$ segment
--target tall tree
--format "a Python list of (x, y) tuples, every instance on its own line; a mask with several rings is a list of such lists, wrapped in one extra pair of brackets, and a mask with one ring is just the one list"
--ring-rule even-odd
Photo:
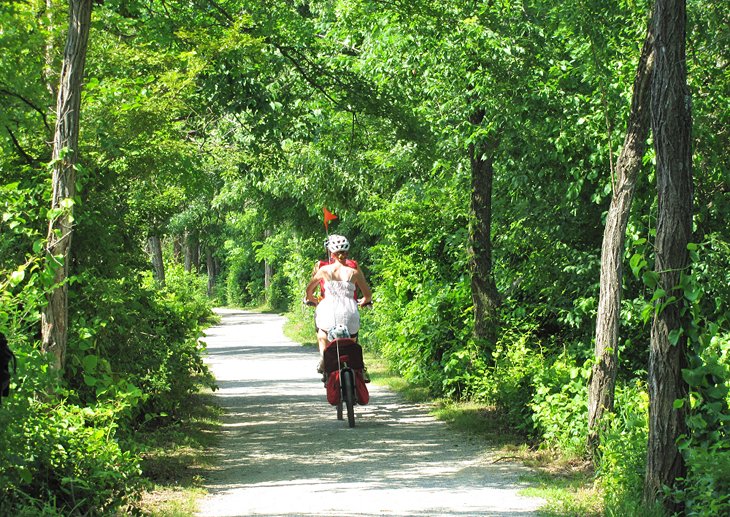
[(652, 126), (657, 165), (658, 211), (655, 250), (655, 270), (660, 297), (652, 326), (649, 362), (649, 434), (644, 495), (647, 502), (653, 502), (660, 495), (663, 486), (672, 486), (677, 478), (685, 475), (686, 467), (676, 441), (686, 430), (686, 405), (676, 408), (674, 402), (685, 398), (688, 390), (681, 371), (686, 362), (686, 336), (683, 332), (687, 316), (681, 285), (682, 276), (688, 274), (689, 258), (687, 246), (691, 238), (693, 193), (691, 146), (691, 111), (688, 87), (685, 51), (686, 0), (656, 0), (652, 22), (655, 30), (656, 65), (652, 87)]
[(654, 45), (651, 27), (643, 45), (634, 81), (632, 101), (624, 144), (616, 164), (616, 182), (605, 224), (601, 255), (600, 290), (595, 333), (595, 363), (592, 370), (589, 389), (589, 444), (593, 449), (597, 444), (599, 423), (604, 412), (613, 410), (615, 382), (618, 367), (617, 356), (619, 341), (619, 327), (625, 236), (638, 173), (645, 153), (650, 124), (650, 88), (654, 65)]
[(50, 259), (55, 263), (54, 274), (55, 287), (48, 297), (48, 303), (42, 315), (42, 349), (53, 354), (55, 369), (62, 369), (64, 364), (68, 325), (68, 307), (67, 284), (71, 238), (73, 230), (73, 199), (75, 194), (76, 166), (78, 154), (79, 126), (82, 84), (88, 43), (92, 5), (91, 0), (72, 0), (69, 4), (69, 25), (60, 77), (56, 110), (56, 122), (52, 160), (53, 166), (52, 183), (51, 214), (58, 212), (49, 222), (47, 249)]
[(150, 257), (153, 271), (153, 275), (158, 284), (164, 286), (165, 284), (165, 273), (163, 260), (162, 245), (160, 237), (156, 235), (148, 236), (147, 245), (147, 251)]
[[(474, 309), (474, 336), (478, 343), (487, 350), (493, 350), (497, 337), (497, 310), (499, 303), (499, 297), (493, 274), (492, 261), (491, 221), (492, 217), (492, 196), (494, 172), (494, 156), (496, 145), (495, 138), (471, 143), (468, 149), (471, 171), (471, 210), (469, 239), (471, 284)], [(481, 125), (485, 117), (484, 109), (476, 109), (469, 121), (476, 126)]]

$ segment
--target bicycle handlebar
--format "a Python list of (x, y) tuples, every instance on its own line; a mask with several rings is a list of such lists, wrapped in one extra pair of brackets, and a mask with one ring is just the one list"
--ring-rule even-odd
[[(309, 300), (304, 300), (304, 303), (308, 306), (317, 307), (315, 306), (317, 305)], [(371, 307), (373, 306), (373, 302), (371, 301), (361, 306), (360, 307), (360, 308)]]

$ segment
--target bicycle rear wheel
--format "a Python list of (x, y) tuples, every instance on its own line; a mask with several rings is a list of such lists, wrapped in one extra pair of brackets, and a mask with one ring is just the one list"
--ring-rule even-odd
[(351, 370), (341, 370), (342, 393), (347, 412), (348, 426), (351, 428), (355, 427), (354, 404), (355, 406), (355, 389), (354, 372)]

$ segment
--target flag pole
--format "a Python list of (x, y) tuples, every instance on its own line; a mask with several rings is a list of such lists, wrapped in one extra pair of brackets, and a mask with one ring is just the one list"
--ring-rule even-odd
[[(326, 206), (323, 206), (324, 224), (325, 229), (327, 238), (329, 238), (329, 231), (328, 226), (329, 222), (338, 219), (337, 215), (329, 211)], [(330, 250), (327, 246), (327, 258), (328, 264), (331, 260)]]

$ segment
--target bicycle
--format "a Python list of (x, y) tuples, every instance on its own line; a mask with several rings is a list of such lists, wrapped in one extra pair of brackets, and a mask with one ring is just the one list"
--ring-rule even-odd
[(338, 338), (327, 342), (324, 353), (324, 373), (323, 378), (327, 392), (327, 398), (329, 403), (336, 406), (338, 420), (344, 420), (345, 409), (349, 428), (355, 427), (354, 405), (366, 405), (369, 401), (369, 395), (366, 384), (365, 370), (362, 353), (362, 349), (356, 338)]

